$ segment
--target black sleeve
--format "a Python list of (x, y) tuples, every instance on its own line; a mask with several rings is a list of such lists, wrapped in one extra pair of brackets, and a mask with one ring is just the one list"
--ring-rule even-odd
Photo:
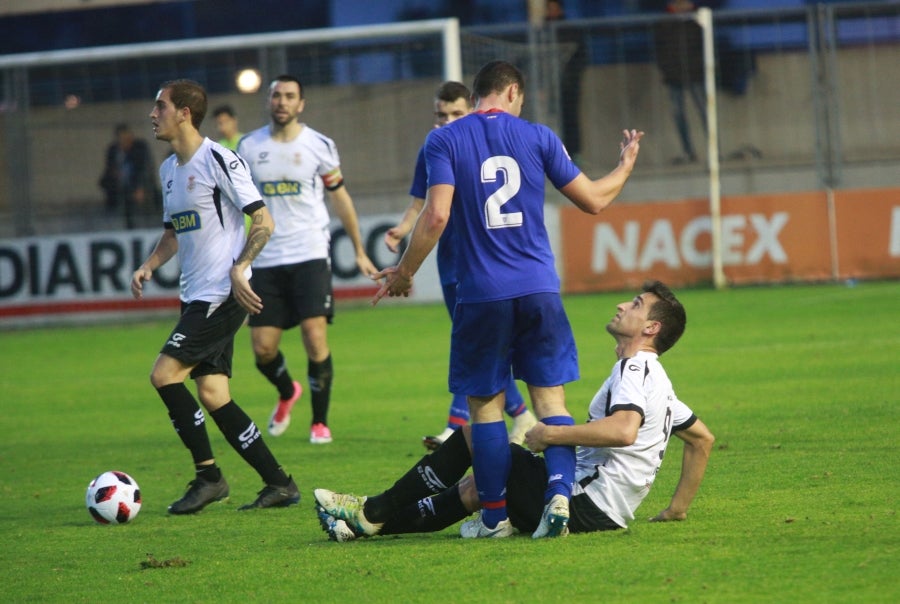
[(244, 207), (242, 211), (248, 216), (262, 207), (265, 207), (265, 204), (263, 200), (259, 200)]
[(673, 433), (678, 431), (685, 430), (691, 427), (698, 419), (696, 415), (692, 414), (686, 421), (678, 425), (672, 427)]

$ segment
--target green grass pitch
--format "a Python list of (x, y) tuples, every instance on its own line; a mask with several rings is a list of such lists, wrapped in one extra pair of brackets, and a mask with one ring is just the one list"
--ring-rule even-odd
[[(342, 305), (329, 331), (336, 373), (330, 422), (336, 441), (328, 446), (308, 444), (308, 394), (295, 409), (293, 425), (284, 436), (265, 440), (302, 489), (303, 501), (296, 507), (237, 514), (236, 507), (252, 500), (262, 484), (209, 422), (214, 451), (232, 487), (231, 500), (189, 517), (168, 517), (165, 507), (180, 496), (193, 467), (148, 379), (149, 369), (174, 320), (112, 326), (0, 331), (0, 600), (7, 602), (252, 602), (261, 601), (348, 602), (894, 602), (900, 600), (898, 502), (900, 355), (899, 282), (680, 291), (688, 313), (687, 334), (663, 359), (678, 393), (718, 437), (704, 483), (685, 523), (651, 524), (645, 520), (666, 505), (678, 474), (681, 446), (675, 438), (654, 487), (630, 530), (536, 541), (523, 536), (494, 542), (462, 542), (455, 526), (439, 534), (376, 538), (347, 544), (328, 543), (312, 511), (312, 489), (319, 486), (362, 493), (379, 493), (425, 452), (419, 438), (442, 429), (449, 399), (445, 386), (450, 324), (443, 306), (383, 303), (376, 307)], [(616, 305), (634, 293), (569, 296), (565, 300), (579, 345), (582, 380), (567, 387), (569, 407), (578, 421), (614, 362), (612, 340), (603, 330)], [(109, 527), (95, 524), (84, 509), (84, 490), (92, 477), (110, 468), (129, 472), (141, 485), (144, 507), (133, 524)], [(233, 397), (263, 427), (276, 395), (254, 367), (246, 327), (237, 336)], [(283, 348), (295, 376), (304, 376), (306, 362), (297, 330), (286, 334)]]

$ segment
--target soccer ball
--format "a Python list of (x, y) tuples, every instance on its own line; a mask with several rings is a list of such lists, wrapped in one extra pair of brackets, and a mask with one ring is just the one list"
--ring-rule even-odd
[(134, 519), (140, 510), (142, 502), (140, 488), (134, 479), (126, 473), (118, 471), (107, 471), (94, 478), (88, 486), (86, 493), (86, 507), (95, 521), (102, 524), (124, 524)]

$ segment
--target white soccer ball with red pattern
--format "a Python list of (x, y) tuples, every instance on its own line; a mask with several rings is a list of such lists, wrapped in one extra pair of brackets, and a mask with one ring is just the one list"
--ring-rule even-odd
[(86, 505), (91, 515), (96, 522), (103, 524), (121, 524), (128, 523), (136, 517), (140, 510), (142, 502), (140, 488), (134, 479), (126, 473), (119, 471), (107, 471), (94, 478), (88, 486), (86, 494)]

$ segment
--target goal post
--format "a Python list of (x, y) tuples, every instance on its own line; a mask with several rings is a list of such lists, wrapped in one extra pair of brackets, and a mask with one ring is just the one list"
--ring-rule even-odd
[(382, 39), (437, 34), (442, 36), (445, 54), (455, 53), (455, 57), (445, 56), (444, 65), (446, 77), (460, 76), (461, 62), (459, 39), (459, 22), (457, 18), (443, 18), (418, 21), (375, 25), (351, 26), (254, 34), (247, 34), (185, 40), (152, 42), (104, 46), (76, 49), (32, 52), (0, 56), (0, 69), (58, 65), (180, 54), (205, 53), (219, 51), (298, 44), (312, 44), (326, 42)]
[(705, 7), (697, 9), (696, 18), (703, 31), (703, 48), (704, 84), (706, 99), (707, 146), (709, 181), (709, 202), (711, 225), (712, 278), (715, 289), (724, 289), (727, 283), (723, 267), (721, 198), (717, 109), (716, 82), (716, 69), (712, 9)]
[[(126, 230), (123, 202), (106, 200), (97, 182), (116, 126), (123, 123), (148, 143), (154, 171), (170, 149), (150, 135), (148, 113), (161, 82), (182, 77), (201, 81), (208, 93), (210, 110), (227, 103), (236, 111), (242, 132), (248, 132), (269, 121), (264, 88), (248, 92), (237, 87), (236, 75), (251, 67), (264, 83), (284, 72), (298, 75), (307, 99), (303, 119), (335, 141), (360, 217), (360, 228), (368, 256), (381, 267), (395, 260), (383, 244), (383, 235), (408, 203), (408, 185), (417, 152), (432, 126), (431, 98), (440, 81), (465, 78), (457, 18), (364, 26), (315, 29), (29, 53), (0, 56), (0, 317), (5, 325), (32, 325), (143, 318), (169, 312), (178, 304), (177, 262), (172, 261), (148, 287), (143, 302), (134, 302), (128, 287), (134, 267), (149, 253), (158, 237), (161, 212), (158, 202), (145, 203), (135, 212), (134, 229)], [(354, 249), (335, 217), (331, 229), (335, 297), (345, 299), (368, 299), (374, 284), (356, 268)], [(436, 269), (428, 268), (417, 281), (416, 300), (437, 302), (441, 294)], [(213, 119), (201, 124), (202, 135), (217, 138)]]
[[(459, 20), (452, 18), (373, 25), (301, 30), (24, 53), (0, 56), (0, 182), (0, 237), (33, 235), (49, 231), (69, 231), (117, 226), (118, 216), (102, 215), (87, 217), (66, 215), (80, 203), (92, 207), (101, 200), (96, 182), (103, 149), (109, 144), (114, 123), (126, 123), (146, 138), (147, 108), (161, 82), (181, 76), (196, 80), (206, 86), (211, 108), (227, 103), (237, 111), (244, 132), (267, 120), (260, 93), (241, 91), (236, 85), (236, 74), (252, 68), (264, 83), (282, 73), (296, 74), (310, 92), (306, 116), (338, 143), (357, 190), (381, 193), (405, 188), (420, 136), (424, 138), (431, 124), (427, 100), (441, 81), (464, 79)], [(215, 138), (212, 120), (205, 120), (203, 133)], [(156, 161), (167, 151), (151, 141)], [(379, 156), (381, 163), (375, 170), (369, 157)], [(61, 195), (58, 182), (66, 182), (65, 194)], [(377, 198), (372, 204), (379, 209), (385, 204)]]

